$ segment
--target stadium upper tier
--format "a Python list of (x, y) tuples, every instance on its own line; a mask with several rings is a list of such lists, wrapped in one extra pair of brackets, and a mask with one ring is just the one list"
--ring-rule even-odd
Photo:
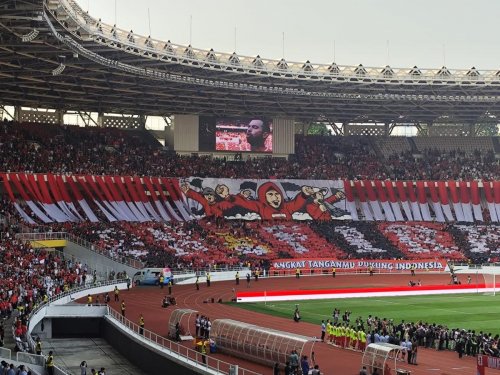
[(456, 122), (474, 124), (486, 116), (496, 116), (499, 111), (500, 77), (498, 71), (483, 71), (473, 68), (464, 70), (404, 68), (325, 65), (273, 60), (202, 50), (140, 36), (103, 23), (87, 14), (72, 0), (33, 0), (21, 1), (8, 0), (1, 3), (0, 88), (0, 101), (4, 104), (72, 110), (160, 115), (180, 113), (230, 115), (261, 115), (309, 120), (320, 118), (343, 123), (355, 121), (404, 122), (420, 122), (431, 123), (443, 116), (453, 118)]
[(475, 179), (496, 180), (500, 179), (500, 166), (494, 155), (500, 153), (500, 146), (496, 137), (425, 137), (419, 138), (350, 136), (346, 137), (328, 136), (295, 136), (296, 152), (289, 160), (282, 158), (260, 158), (237, 161), (201, 156), (182, 156), (166, 150), (146, 131), (109, 128), (66, 126), (30, 123), (24, 124), (5, 122), (0, 124), (0, 172), (7, 172), (95, 174), (146, 176), (238, 178), (345, 179), (439, 180), (471, 180)]

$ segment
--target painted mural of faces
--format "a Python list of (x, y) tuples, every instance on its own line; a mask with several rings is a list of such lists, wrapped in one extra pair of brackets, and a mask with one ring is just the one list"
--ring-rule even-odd
[(281, 193), (273, 189), (269, 189), (265, 194), (265, 197), (268, 204), (272, 207), (276, 209), (280, 207), (283, 199)]

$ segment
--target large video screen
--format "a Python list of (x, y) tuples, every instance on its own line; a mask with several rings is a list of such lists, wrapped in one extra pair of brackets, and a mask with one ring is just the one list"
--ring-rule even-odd
[(272, 132), (272, 122), (270, 119), (255, 117), (249, 117), (247, 118), (222, 118), (216, 119), (215, 130), (215, 145), (217, 151), (248, 152), (265, 153), (272, 153), (273, 149)]

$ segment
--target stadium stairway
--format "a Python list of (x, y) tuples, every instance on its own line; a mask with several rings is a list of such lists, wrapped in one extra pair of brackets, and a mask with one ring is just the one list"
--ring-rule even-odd
[(416, 144), (413, 138), (412, 137), (408, 137), (407, 139), (409, 144), (411, 148), (412, 153), (421, 153)]
[(10, 317), (2, 321), (2, 322), (4, 329), (5, 334), (4, 335), (4, 348), (9, 349), (13, 352), (15, 352), (16, 344), (15, 338), (12, 329), (16, 317), (15, 310), (14, 314), (13, 312)]
[(492, 141), (495, 153), (496, 154), (500, 154), (500, 143), (498, 137), (492, 137)]
[(379, 159), (383, 160), (385, 158), (383, 153), (379, 145), (374, 139), (370, 138), (369, 139), (370, 145)]

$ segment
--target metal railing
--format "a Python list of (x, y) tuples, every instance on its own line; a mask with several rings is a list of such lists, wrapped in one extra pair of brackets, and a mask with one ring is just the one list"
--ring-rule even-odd
[(11, 359), (11, 350), (6, 348), (0, 347), (0, 357), (6, 359)]
[(228, 267), (222, 266), (215, 268), (211, 267), (207, 267), (194, 269), (172, 270), (172, 274), (175, 276), (180, 276), (194, 274), (198, 276), (204, 276), (208, 271), (212, 274), (222, 272), (250, 271), (249, 267), (243, 266), (238, 266)]
[(30, 333), (34, 327), (31, 327), (31, 318), (42, 309), (54, 302), (65, 297), (70, 296), (75, 293), (99, 287), (110, 285), (114, 285), (127, 282), (127, 279), (121, 279), (117, 280), (112, 280), (98, 281), (94, 283), (90, 281), (84, 285), (73, 288), (68, 291), (59, 294), (51, 297), (45, 302), (40, 303), (28, 316), (28, 329), (27, 340), (31, 351), (35, 352), (35, 343)]
[[(164, 350), (166, 350), (169, 355), (182, 360), (187, 364), (194, 365), (199, 368), (209, 371), (213, 371), (219, 374), (233, 375), (235, 365), (212, 357), (208, 353), (205, 355), (195, 350), (182, 345), (179, 343), (162, 337), (151, 331), (144, 329), (143, 334), (140, 334), (140, 329), (139, 325), (132, 322), (124, 317), (118, 312), (108, 307), (108, 314), (107, 316), (123, 326), (132, 333), (144, 339), (151, 345), (159, 347)], [(238, 366), (238, 374), (243, 375), (258, 375), (258, 373)], [(205, 362), (202, 358), (205, 357)]]
[(45, 356), (24, 352), (18, 352), (16, 355), (16, 361), (31, 365), (29, 364), (38, 366), (45, 367), (46, 361), (46, 360)]
[(86, 34), (97, 43), (105, 44), (112, 48), (119, 49), (145, 57), (157, 60), (172, 61), (182, 65), (191, 65), (205, 69), (213, 70), (232, 71), (254, 75), (303, 80), (314, 78), (316, 80), (333, 80), (344, 81), (349, 78), (361, 81), (365, 80), (386, 83), (412, 84), (419, 85), (432, 83), (443, 84), (476, 84), (487, 85), (498, 82), (497, 70), (457, 69), (437, 68), (385, 67), (351, 66), (332, 64), (322, 64), (280, 60), (249, 56), (238, 55), (224, 52), (194, 48), (190, 45), (180, 45), (140, 35), (102, 22), (84, 12), (77, 2), (73, 0), (53, 0), (51, 5), (47, 4), (47, 9), (60, 17), (67, 16), (69, 21), (59, 23), (69, 32), (76, 36), (82, 37), (76, 33)]

